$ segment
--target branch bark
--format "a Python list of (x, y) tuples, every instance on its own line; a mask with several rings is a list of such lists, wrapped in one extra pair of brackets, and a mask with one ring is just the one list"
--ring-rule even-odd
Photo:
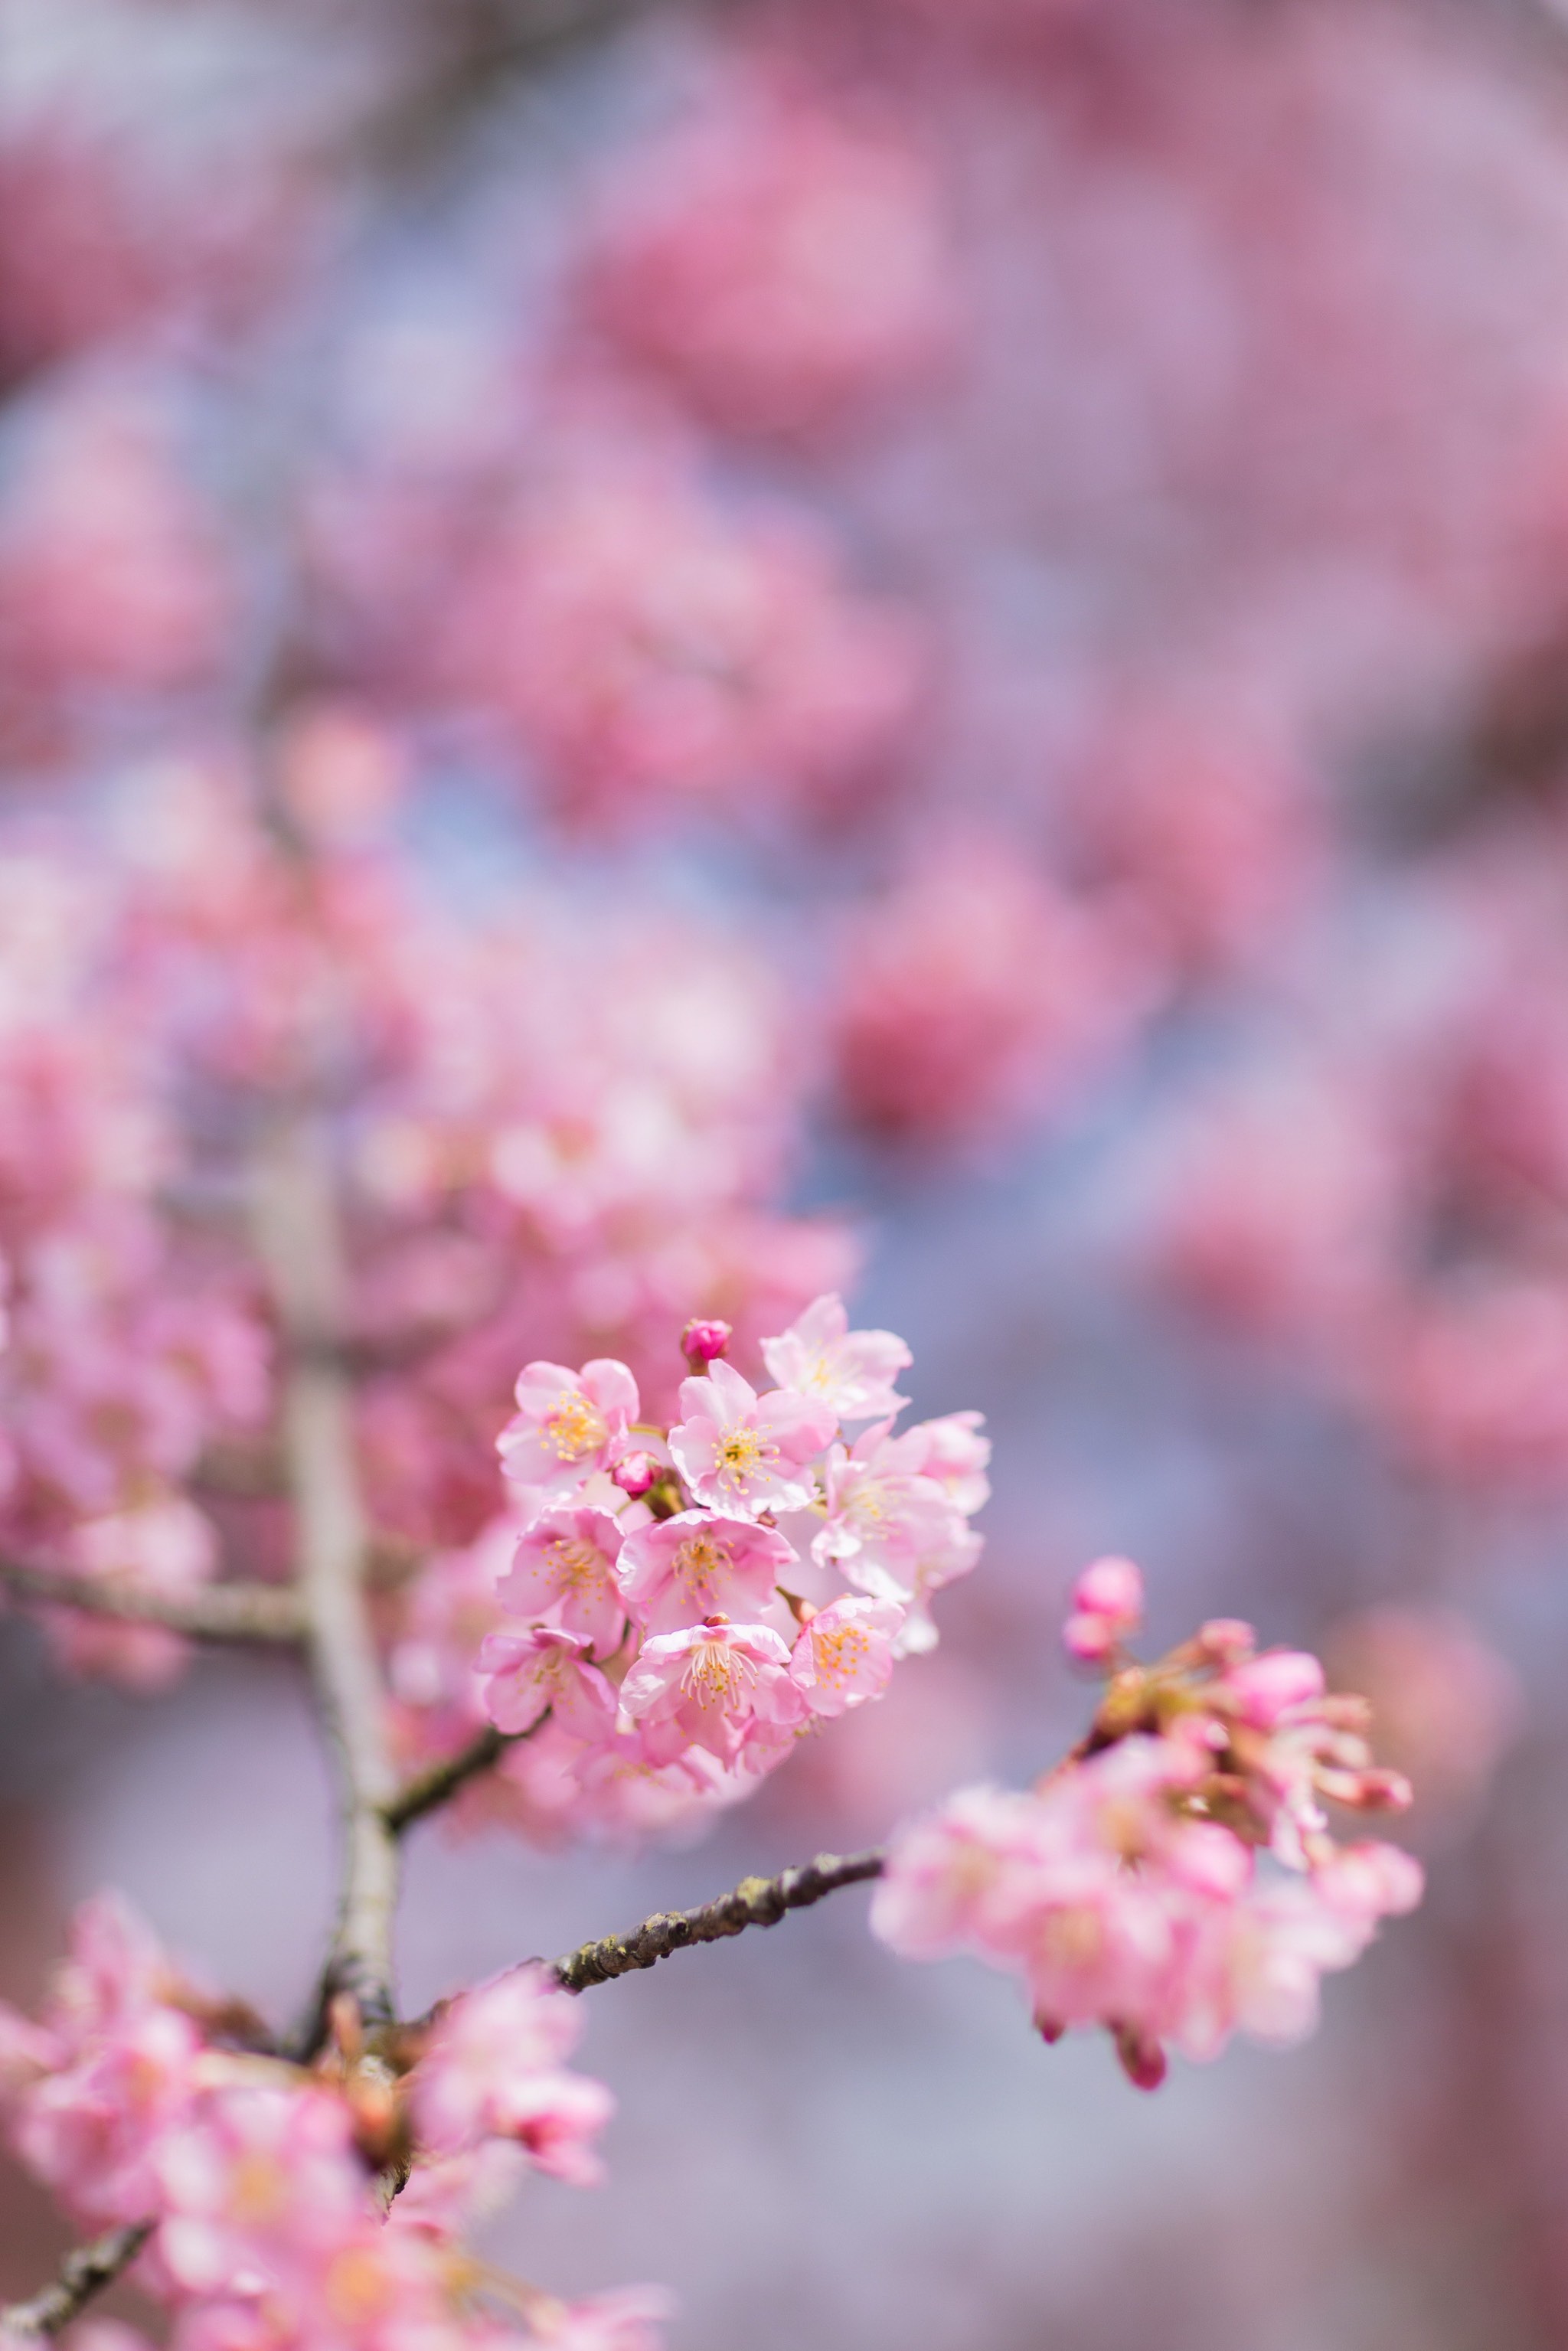
[(489, 1725), (458, 1753), (434, 1764), (407, 1781), (383, 1810), (383, 1820), (393, 1836), (401, 1836), (408, 1828), (451, 1800), (467, 1783), (494, 1767), (507, 1748), (532, 1733), (506, 1734)]
[(126, 2270), (152, 2235), (153, 2224), (150, 2221), (121, 2226), (66, 2254), (55, 2281), (26, 2302), (0, 2309), (0, 2331), (19, 2336), (53, 2337), (74, 2320), (91, 2300)]
[(727, 1938), (753, 1927), (773, 1926), (790, 1910), (810, 1907), (839, 1888), (879, 1877), (883, 1868), (883, 1854), (873, 1850), (845, 1857), (823, 1854), (806, 1865), (787, 1870), (773, 1878), (747, 1877), (731, 1891), (701, 1907), (681, 1912), (654, 1914), (628, 1933), (585, 1944), (555, 1962), (551, 1972), (565, 1990), (575, 1993), (634, 1970), (649, 1968), (678, 1949)]
[(256, 1236), (273, 1289), (287, 1356), (283, 1397), (283, 1449), (296, 1513), (298, 1584), (315, 1684), (337, 1763), (343, 1845), (340, 1906), (324, 1974), (325, 1998), (348, 1991), (372, 2032), (393, 2022), (392, 1943), (399, 1867), (396, 1838), (387, 1816), (398, 1792), (387, 1735), (384, 1696), (365, 1593), (370, 1540), (355, 1461), (351, 1386), (336, 1343), (342, 1325), (345, 1277), (332, 1172), (325, 1135), (302, 1113), (280, 1121), (260, 1153), (256, 1186)]
[(294, 1589), (256, 1583), (219, 1583), (178, 1594), (162, 1593), (123, 1579), (102, 1579), (36, 1567), (0, 1558), (0, 1583), (19, 1597), (32, 1602), (65, 1606), (128, 1622), (155, 1625), (195, 1638), (227, 1642), (297, 1643), (304, 1637), (305, 1622), (298, 1594)]

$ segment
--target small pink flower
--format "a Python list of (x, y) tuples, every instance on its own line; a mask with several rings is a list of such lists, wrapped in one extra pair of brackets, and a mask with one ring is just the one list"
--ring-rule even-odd
[(796, 1552), (783, 1536), (751, 1520), (693, 1510), (645, 1526), (627, 1535), (617, 1572), (623, 1599), (648, 1630), (663, 1634), (717, 1614), (754, 1616), (768, 1604), (781, 1576), (798, 1564)]
[(717, 1617), (701, 1625), (649, 1639), (622, 1688), (622, 1704), (641, 1728), (649, 1759), (657, 1764), (674, 1760), (685, 1744), (699, 1747), (727, 1763), (737, 1757), (754, 1726), (790, 1725), (803, 1719), (806, 1709), (800, 1691), (789, 1676), (789, 1652), (780, 1635), (763, 1625), (733, 1625)]
[(422, 2144), (439, 2154), (460, 2154), (488, 2137), (514, 2140), (524, 2147), (538, 2169), (575, 2185), (591, 2185), (601, 2174), (591, 2143), (612, 2111), (613, 2100), (601, 2084), (560, 2067), (579, 2038), (580, 2020), (570, 1998), (552, 1984), (540, 1967), (519, 1968), (463, 1996), (442, 2013), (413, 2078), (413, 2112)]
[(845, 1306), (835, 1293), (818, 1298), (786, 1332), (760, 1343), (765, 1362), (778, 1386), (826, 1405), (841, 1422), (894, 1416), (905, 1401), (894, 1392), (894, 1382), (914, 1359), (904, 1343), (891, 1332), (880, 1330), (850, 1332)]
[(990, 1439), (982, 1433), (984, 1416), (977, 1411), (961, 1411), (914, 1425), (888, 1442), (890, 1453), (895, 1452), (900, 1466), (909, 1472), (933, 1479), (944, 1488), (955, 1508), (967, 1517), (975, 1515), (989, 1499), (990, 1487), (986, 1473), (992, 1453)]
[(343, 2101), (325, 2091), (256, 2085), (228, 2088), (206, 2099), (199, 2116), (160, 2141), (156, 2166), (163, 2217), (158, 2238), (158, 2255), (179, 2287), (201, 2295), (246, 2294), (319, 2274), (322, 2263), (361, 2232), (368, 2216), (367, 2175), (353, 2146), (350, 2116)]
[(510, 1615), (534, 1619), (552, 1611), (560, 1628), (584, 1641), (591, 1652), (602, 1657), (613, 1653), (624, 1632), (625, 1612), (615, 1573), (622, 1539), (614, 1519), (602, 1510), (562, 1505), (545, 1510), (518, 1540), (511, 1568), (496, 1587), (497, 1598)]
[(679, 1469), (696, 1499), (717, 1510), (754, 1517), (764, 1510), (785, 1510), (806, 1507), (814, 1498), (814, 1483), (805, 1467), (831, 1442), (838, 1425), (828, 1407), (779, 1389), (760, 1395), (727, 1364), (717, 1360), (705, 1378), (685, 1380), (679, 1394), (684, 1420), (670, 1431), (670, 1447)]
[(616, 1708), (613, 1691), (600, 1669), (590, 1661), (588, 1640), (556, 1627), (538, 1625), (517, 1633), (500, 1629), (485, 1636), (477, 1663), (484, 1680), (482, 1694), (490, 1720), (504, 1733), (519, 1734), (531, 1729), (549, 1710), (556, 1722), (578, 1738), (590, 1741), (608, 1735), (613, 1728)]
[(516, 1385), (517, 1414), (497, 1440), (505, 1477), (516, 1483), (558, 1494), (574, 1491), (594, 1470), (607, 1467), (623, 1448), (627, 1429), (639, 1412), (638, 1390), (630, 1370), (614, 1359), (597, 1359), (585, 1364), (580, 1374), (543, 1360), (527, 1364)]
[(1063, 1643), (1071, 1657), (1081, 1663), (1099, 1665), (1113, 1655), (1127, 1635), (1138, 1630), (1144, 1614), (1144, 1588), (1141, 1572), (1130, 1560), (1117, 1556), (1106, 1556), (1095, 1561), (1078, 1576), (1071, 1592), (1071, 1612), (1063, 1629)]
[(897, 1440), (889, 1440), (886, 1422), (864, 1431), (851, 1448), (834, 1445), (828, 1457), (825, 1477), (827, 1517), (812, 1543), (812, 1556), (821, 1566), (835, 1566), (861, 1591), (907, 1604), (925, 1590), (936, 1588), (973, 1564), (981, 1544), (936, 1479), (909, 1472), (903, 1465)]
[(896, 1604), (884, 1600), (846, 1595), (813, 1614), (802, 1629), (793, 1652), (791, 1671), (813, 1714), (834, 1718), (881, 1694), (890, 1681), (894, 1659), (894, 1646), (905, 1612)]

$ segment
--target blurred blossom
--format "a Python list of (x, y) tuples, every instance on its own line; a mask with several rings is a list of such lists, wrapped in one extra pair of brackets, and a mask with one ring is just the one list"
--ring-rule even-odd
[(707, 89), (695, 120), (619, 165), (585, 261), (581, 298), (588, 315), (632, 360), (667, 379), (714, 424), (743, 434), (811, 435), (873, 407), (929, 373), (955, 329), (956, 266), (936, 175), (894, 119), (840, 114), (783, 70), (737, 66)]
[(876, 1137), (926, 1146), (989, 1143), (1040, 1113), (1061, 1110), (1132, 1040), (1153, 996), (1150, 962), (1140, 927), (1119, 908), (1075, 897), (996, 841), (974, 834), (946, 844), (841, 923), (840, 973), (830, 1012), (837, 1095), (848, 1118)]
[(1365, 1693), (1375, 1709), (1381, 1749), (1391, 1763), (1409, 1775), (1417, 1792), (1415, 1820), (1422, 1827), (1469, 1823), (1502, 1760), (1521, 1735), (1526, 1716), (1522, 1688), (1512, 1668), (1456, 1610), (1390, 1604), (1360, 1611), (1335, 1623), (1327, 1638), (1328, 1660), (1334, 1679)]

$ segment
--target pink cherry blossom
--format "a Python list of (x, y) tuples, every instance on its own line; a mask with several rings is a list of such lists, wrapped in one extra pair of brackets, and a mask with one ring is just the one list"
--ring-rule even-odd
[(890, 1332), (849, 1330), (847, 1313), (840, 1297), (831, 1293), (816, 1300), (784, 1334), (762, 1342), (763, 1359), (779, 1387), (807, 1396), (831, 1409), (841, 1422), (892, 1417), (906, 1401), (895, 1394), (893, 1382), (913, 1359), (905, 1343)]
[(752, 1520), (693, 1509), (635, 1531), (626, 1537), (618, 1570), (621, 1593), (641, 1624), (650, 1632), (663, 1634), (722, 1613), (754, 1621), (797, 1563), (796, 1552), (782, 1535)]
[(992, 1454), (991, 1441), (982, 1434), (983, 1415), (968, 1410), (911, 1425), (889, 1442), (889, 1455), (909, 1472), (936, 1479), (946, 1492), (955, 1508), (967, 1518), (975, 1515), (988, 1500), (991, 1489), (986, 1474)]
[(548, 1362), (530, 1363), (519, 1376), (516, 1392), (518, 1411), (498, 1440), (504, 1475), (520, 1486), (543, 1488), (549, 1493), (570, 1493), (594, 1470), (605, 1468), (622, 1448), (628, 1426), (640, 1410), (636, 1384), (624, 1365), (608, 1358), (587, 1363), (580, 1374)]
[(831, 1410), (821, 1403), (777, 1388), (760, 1395), (727, 1362), (716, 1361), (706, 1377), (687, 1379), (680, 1389), (681, 1421), (670, 1432), (670, 1447), (678, 1468), (695, 1498), (716, 1510), (754, 1517), (763, 1510), (800, 1509), (814, 1498), (814, 1482), (806, 1467), (832, 1441), (838, 1425)]
[(894, 1661), (894, 1645), (904, 1621), (904, 1608), (889, 1600), (847, 1595), (812, 1614), (803, 1626), (793, 1650), (791, 1670), (813, 1714), (834, 1718), (882, 1694), (891, 1678)]
[(825, 1476), (827, 1517), (811, 1547), (818, 1563), (838, 1567), (859, 1590), (906, 1603), (923, 1590), (965, 1572), (977, 1555), (980, 1543), (938, 1480), (904, 1468), (896, 1440), (890, 1443), (885, 1421), (863, 1432), (850, 1448), (836, 1444), (829, 1454)]
[(640, 1729), (650, 1759), (670, 1761), (688, 1741), (728, 1763), (736, 1760), (754, 1729), (789, 1728), (802, 1720), (806, 1710), (800, 1689), (789, 1675), (790, 1653), (780, 1635), (765, 1625), (733, 1624), (718, 1618), (648, 1639), (622, 1688), (622, 1704)]
[(602, 1510), (559, 1506), (545, 1510), (518, 1539), (510, 1568), (497, 1585), (497, 1596), (507, 1615), (535, 1618), (550, 1614), (561, 1629), (585, 1641), (593, 1655), (606, 1657), (619, 1646), (625, 1625), (625, 1611), (616, 1574), (622, 1537), (614, 1519)]
[(503, 1731), (514, 1735), (531, 1729), (548, 1710), (557, 1723), (578, 1738), (591, 1739), (604, 1735), (613, 1727), (615, 1695), (602, 1674), (591, 1661), (588, 1639), (554, 1626), (536, 1625), (516, 1633), (503, 1628), (486, 1635), (477, 1658), (484, 1680), (482, 1697), (490, 1719)]
[(350, 2119), (345, 2105), (327, 2092), (258, 2085), (226, 2089), (160, 2142), (156, 2166), (163, 2218), (159, 2233), (158, 2254), (180, 2287), (197, 2295), (253, 2292), (268, 2284), (298, 2284), (314, 2274), (362, 2225), (366, 2213), (365, 2174), (353, 2148)]
[(560, 2067), (579, 2037), (580, 2020), (570, 1998), (549, 1983), (541, 1969), (525, 1967), (467, 1992), (443, 2011), (414, 2073), (413, 2096), (422, 2142), (439, 2152), (460, 2153), (486, 2137), (517, 2140), (538, 2169), (576, 2185), (591, 2185), (601, 2174), (591, 2143), (612, 2112), (613, 2101), (601, 2085)]

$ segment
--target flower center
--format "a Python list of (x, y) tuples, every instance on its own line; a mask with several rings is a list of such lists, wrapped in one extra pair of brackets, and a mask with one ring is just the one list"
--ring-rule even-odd
[(584, 1395), (570, 1391), (562, 1392), (552, 1412), (545, 1419), (543, 1427), (546, 1437), (561, 1461), (574, 1461), (598, 1450), (607, 1442), (608, 1428), (601, 1416)]
[(862, 1625), (847, 1625), (827, 1633), (818, 1633), (813, 1627), (812, 1650), (817, 1671), (823, 1680), (841, 1688), (852, 1683), (871, 1656), (871, 1641)]
[(596, 1580), (602, 1562), (601, 1554), (591, 1543), (580, 1538), (560, 1537), (553, 1541), (549, 1547), (549, 1559), (562, 1581), (577, 1588)]
[(699, 1706), (725, 1708), (734, 1703), (737, 1690), (757, 1680), (757, 1668), (753, 1660), (722, 1642), (706, 1642), (697, 1645), (691, 1653), (683, 1679), (683, 1688)]
[(698, 1533), (685, 1540), (674, 1552), (673, 1562), (674, 1574), (692, 1600), (712, 1600), (716, 1578), (733, 1564), (730, 1546), (709, 1535)]
[(718, 1448), (718, 1475), (731, 1485), (739, 1485), (748, 1477), (778, 1458), (778, 1448), (766, 1440), (753, 1428), (742, 1427), (732, 1430), (723, 1438)]

